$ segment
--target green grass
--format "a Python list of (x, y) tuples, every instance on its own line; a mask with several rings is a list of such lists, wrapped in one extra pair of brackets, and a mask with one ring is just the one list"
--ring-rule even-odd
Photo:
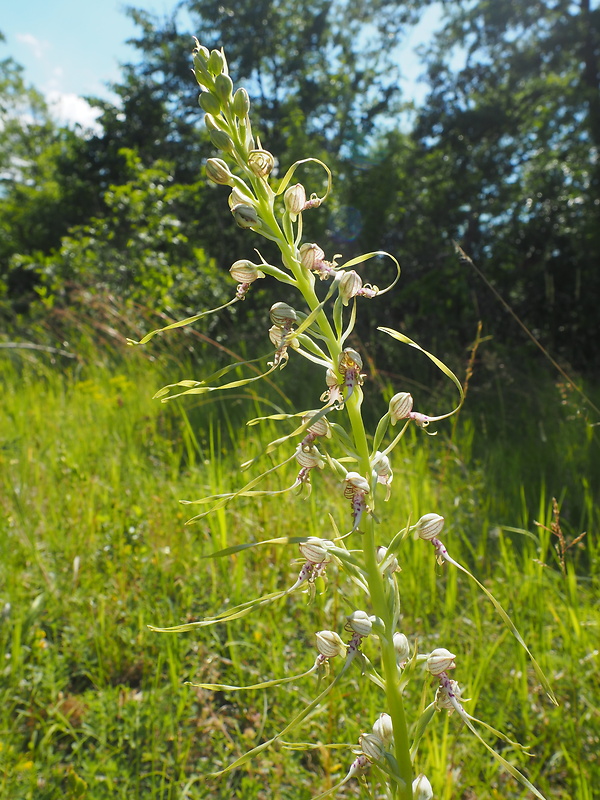
[[(176, 636), (151, 633), (147, 624), (173, 625), (291, 584), (297, 572), (296, 550), (272, 547), (213, 562), (202, 557), (218, 548), (259, 538), (304, 534), (328, 536), (327, 512), (343, 527), (350, 517), (335, 480), (319, 474), (309, 501), (288, 496), (241, 501), (189, 527), (183, 524), (190, 514), (179, 502), (241, 485), (237, 465), (285, 427), (238, 431), (243, 414), (269, 413), (285, 401), (273, 392), (270, 402), (237, 398), (231, 411), (212, 401), (164, 405), (150, 399), (163, 383), (191, 376), (171, 357), (153, 361), (134, 350), (109, 362), (91, 349), (83, 365), (62, 369), (42, 355), (16, 354), (0, 363), (0, 643), (0, 797), (17, 800), (67, 798), (285, 798), (305, 800), (339, 779), (353, 757), (347, 750), (267, 751), (257, 761), (217, 782), (204, 778), (282, 727), (316, 692), (311, 679), (264, 693), (212, 693), (182, 685), (185, 681), (247, 683), (306, 670), (315, 659), (314, 631), (337, 626), (356, 601), (354, 590), (334, 571), (312, 607), (299, 595), (232, 624)], [(537, 685), (529, 663), (487, 601), (465, 576), (434, 565), (430, 547), (408, 539), (400, 554), (405, 634), (419, 638), (421, 652), (443, 645), (459, 654), (456, 678), (465, 688), (468, 711), (532, 747), (533, 759), (503, 751), (553, 800), (591, 800), (600, 782), (599, 630), (598, 434), (547, 384), (518, 404), (481, 386), (454, 429), (449, 425), (435, 437), (413, 434), (394, 455), (393, 499), (382, 510), (382, 536), (390, 536), (423, 513), (434, 510), (446, 516), (448, 551), (476, 572), (508, 610), (550, 678), (561, 705), (553, 709)], [(425, 736), (416, 764), (439, 790), (439, 800), (524, 797), (455, 718), (439, 715)], [(378, 691), (355, 673), (296, 736), (314, 743), (355, 742), (381, 712)], [(549, 533), (533, 521), (552, 527), (552, 495), (562, 501), (561, 524), (567, 538), (589, 531), (580, 545), (568, 551), (563, 575)], [(432, 682), (419, 678), (410, 685), (407, 703), (412, 714), (433, 698)], [(271, 481), (280, 488), (293, 478), (294, 467)], [(356, 783), (339, 796), (358, 796)]]

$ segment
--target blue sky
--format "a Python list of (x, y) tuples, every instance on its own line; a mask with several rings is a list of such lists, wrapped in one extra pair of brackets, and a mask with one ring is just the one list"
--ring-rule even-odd
[[(119, 64), (132, 60), (136, 52), (126, 44), (127, 39), (136, 35), (136, 28), (123, 11), (128, 4), (162, 16), (168, 14), (174, 6), (174, 0), (133, 0), (129, 3), (115, 0), (5, 0), (0, 23), (0, 30), (7, 39), (0, 46), (0, 58), (11, 56), (24, 67), (26, 80), (45, 94), (52, 106), (55, 116), (64, 121), (92, 125), (93, 112), (81, 98), (87, 95), (108, 97), (107, 84), (118, 80), (120, 75)], [(403, 87), (407, 95), (419, 99), (425, 90), (416, 81), (421, 70), (413, 53), (414, 46), (428, 38), (439, 14), (434, 7), (406, 43), (402, 55), (403, 71), (407, 77)]]

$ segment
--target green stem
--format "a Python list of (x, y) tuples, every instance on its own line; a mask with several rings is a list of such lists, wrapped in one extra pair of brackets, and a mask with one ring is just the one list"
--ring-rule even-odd
[[(366, 571), (373, 612), (384, 621), (385, 634), (381, 639), (381, 654), (387, 706), (393, 724), (396, 760), (404, 786), (399, 787), (397, 792), (391, 789), (400, 800), (412, 800), (412, 784), (413, 774), (407, 724), (399, 682), (396, 654), (393, 642), (394, 624), (390, 607), (386, 600), (383, 578), (377, 563), (374, 524), (373, 516), (369, 516), (367, 529), (363, 536), (364, 567)], [(359, 396), (355, 393), (347, 404), (348, 416), (351, 424), (356, 448), (361, 457), (359, 472), (370, 480), (370, 468), (369, 449), (360, 408)]]

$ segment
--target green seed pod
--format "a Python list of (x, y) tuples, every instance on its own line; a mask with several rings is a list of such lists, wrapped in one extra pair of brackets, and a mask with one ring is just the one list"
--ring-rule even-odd
[(219, 115), (221, 111), (221, 104), (218, 98), (210, 92), (202, 92), (199, 96), (198, 101), (201, 108), (210, 115)]
[(230, 77), (225, 74), (218, 74), (215, 79), (215, 91), (217, 95), (224, 104), (228, 104), (232, 96), (233, 90), (233, 83)]
[(245, 119), (249, 112), (250, 108), (250, 101), (248, 93), (245, 88), (241, 87), (234, 94), (232, 107), (235, 115), (241, 120)]
[(233, 142), (229, 135), (223, 131), (219, 130), (210, 130), (210, 138), (213, 145), (224, 152), (231, 152), (234, 146)]

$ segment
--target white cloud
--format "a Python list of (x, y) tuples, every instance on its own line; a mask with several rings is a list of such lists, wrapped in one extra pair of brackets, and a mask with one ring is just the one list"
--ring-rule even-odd
[(99, 132), (101, 128), (97, 121), (100, 111), (92, 107), (81, 97), (73, 93), (67, 93), (54, 90), (48, 93), (46, 97), (54, 117), (60, 122), (64, 124), (79, 124), (85, 129), (94, 132)]
[(29, 33), (25, 33), (23, 34), (16, 34), (16, 39), (23, 44), (29, 47), (36, 59), (40, 59), (43, 57), (45, 50), (49, 47), (49, 43), (40, 39)]

